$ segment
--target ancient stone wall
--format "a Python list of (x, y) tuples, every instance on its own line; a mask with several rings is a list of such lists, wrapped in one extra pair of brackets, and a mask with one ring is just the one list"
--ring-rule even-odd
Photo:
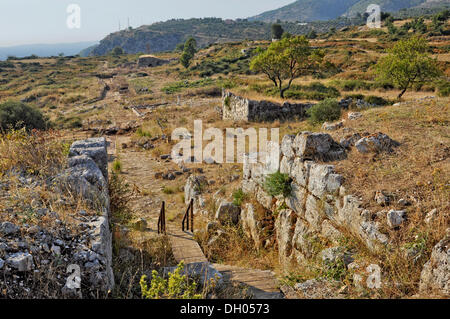
[(84, 200), (90, 203), (98, 212), (98, 216), (87, 223), (89, 231), (90, 243), (90, 247), (86, 247), (86, 250), (80, 250), (76, 254), (81, 265), (81, 277), (85, 277), (89, 278), (89, 282), (92, 286), (92, 290), (97, 290), (106, 293), (114, 288), (114, 277), (112, 267), (112, 234), (110, 228), (110, 200), (108, 187), (107, 152), (107, 143), (105, 138), (91, 138), (85, 140), (73, 142), (69, 152), (69, 168), (65, 175), (65, 179), (70, 189), (81, 196)]
[(224, 120), (244, 121), (253, 122), (267, 122), (279, 120), (283, 121), (288, 119), (299, 118), (303, 118), (306, 116), (306, 112), (313, 104), (291, 104), (287, 102), (281, 105), (279, 104), (267, 101), (260, 101), (250, 100), (233, 94), (233, 93), (224, 91), (222, 95), (222, 115)]
[[(264, 189), (265, 175), (264, 164), (258, 163), (249, 163), (250, 157), (246, 156), (245, 160), (242, 187), (244, 192), (255, 195), (257, 201), (267, 209), (279, 213), (275, 224), (280, 260), (285, 266), (293, 261), (299, 263), (315, 255), (316, 243), (321, 237), (336, 245), (342, 235), (350, 233), (362, 240), (369, 249), (375, 250), (388, 242), (388, 237), (379, 231), (379, 224), (371, 220), (370, 213), (362, 208), (362, 202), (356, 197), (347, 193), (342, 176), (335, 172), (334, 167), (324, 162), (346, 159), (346, 150), (327, 134), (303, 132), (296, 136), (288, 135), (282, 138), (280, 172), (287, 174), (291, 177), (292, 195), (285, 200), (281, 197), (277, 198), (271, 197)], [(247, 204), (244, 208), (242, 221), (245, 229), (254, 240), (258, 240), (260, 230), (257, 226), (259, 221), (253, 219), (253, 208), (251, 204)]]

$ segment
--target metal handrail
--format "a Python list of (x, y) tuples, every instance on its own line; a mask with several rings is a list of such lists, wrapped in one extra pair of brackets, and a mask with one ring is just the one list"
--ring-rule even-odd
[(182, 225), (182, 231), (185, 231), (185, 229), (189, 230), (189, 227), (192, 233), (194, 230), (194, 209), (193, 211), (194, 205), (194, 199), (191, 199), (190, 203), (183, 218)]
[(158, 222), (158, 234), (162, 234), (162, 233), (166, 234), (166, 224), (165, 207), (165, 203), (163, 200)]

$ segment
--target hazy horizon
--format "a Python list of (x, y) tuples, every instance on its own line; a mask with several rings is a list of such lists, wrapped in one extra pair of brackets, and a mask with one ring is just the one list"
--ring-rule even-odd
[[(84, 0), (40, 0), (39, 2), (30, 0), (2, 0), (0, 6), (0, 28), (8, 31), (0, 33), (0, 47), (7, 47), (25, 45), (72, 43), (98, 41), (111, 33), (119, 30), (119, 20), (122, 29), (127, 27), (129, 18), (130, 26), (135, 27), (176, 18), (188, 19), (192, 18), (215, 17), (226, 19), (244, 18), (259, 14), (265, 11), (275, 9), (295, 1), (293, 0), (230, 0), (225, 2), (221, 1), (195, 0), (188, 1), (178, 0), (167, 0), (162, 2), (154, 0), (130, 0), (126, 2), (117, 0), (98, 0), (94, 1)], [(66, 22), (69, 15), (66, 10), (69, 4), (78, 4), (81, 9), (81, 29), (68, 29)]]

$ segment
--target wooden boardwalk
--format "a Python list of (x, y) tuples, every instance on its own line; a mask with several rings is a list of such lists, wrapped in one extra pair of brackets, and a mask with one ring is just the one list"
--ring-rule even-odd
[[(219, 264), (212, 264), (213, 267), (223, 275), (223, 279), (227, 282), (231, 282), (240, 283), (246, 285), (254, 299), (281, 299), (283, 297), (278, 287), (278, 283), (273, 272), (260, 270), (243, 268)], [(172, 224), (168, 226), (168, 235), (172, 246), (175, 259), (178, 262), (184, 261), (185, 264), (196, 263), (208, 263), (207, 259), (204, 255), (198, 243), (194, 240), (191, 232), (184, 231)]]
[(185, 264), (194, 263), (208, 262), (201, 249), (198, 243), (194, 239), (192, 233), (180, 230), (181, 226), (177, 228), (175, 225), (168, 225), (168, 234), (172, 247), (174, 257), (177, 262), (184, 261)]

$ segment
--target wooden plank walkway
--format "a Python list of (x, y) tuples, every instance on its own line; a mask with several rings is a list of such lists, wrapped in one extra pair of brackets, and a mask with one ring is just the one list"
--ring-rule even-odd
[(253, 299), (282, 299), (283, 297), (278, 287), (278, 283), (273, 272), (254, 269), (250, 269), (233, 266), (218, 264), (213, 264), (213, 267), (221, 273), (226, 281), (242, 283), (248, 286), (250, 292), (253, 296)]
[[(275, 276), (273, 272), (253, 269), (249, 269), (219, 264), (212, 264), (213, 267), (223, 275), (223, 279), (227, 282), (236, 282), (247, 285), (250, 292), (254, 299), (281, 299), (284, 297), (281, 293)], [(177, 262), (183, 261), (187, 264), (194, 263), (208, 263), (207, 259), (204, 255), (198, 243), (194, 240), (191, 232), (183, 231), (172, 224), (168, 226), (168, 234), (173, 250), (174, 257)]]
[(194, 263), (208, 262), (201, 249), (198, 243), (194, 239), (192, 233), (188, 232), (183, 232), (180, 225), (178, 228), (174, 225), (168, 225), (168, 234), (172, 247), (174, 257), (177, 262), (184, 261), (185, 264)]

